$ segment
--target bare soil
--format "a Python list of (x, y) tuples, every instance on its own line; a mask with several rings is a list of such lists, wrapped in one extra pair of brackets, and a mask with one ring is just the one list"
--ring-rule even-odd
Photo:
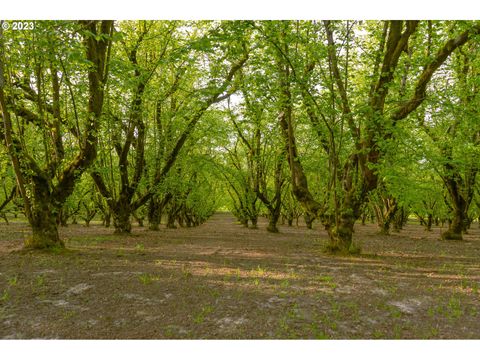
[(376, 225), (355, 226), (355, 242), (362, 247), (362, 256), (330, 256), (321, 252), (328, 238), (318, 223), (314, 228), (280, 226), (280, 234), (266, 233), (266, 221), (260, 221), (258, 230), (244, 228), (229, 214), (217, 214), (206, 223), (196, 228), (162, 229), (156, 232), (135, 226), (131, 236), (113, 235), (113, 231), (95, 223), (89, 227), (74, 224), (60, 230), (67, 245), (67, 251), (45, 252), (21, 250), (24, 237), (31, 234), (26, 224), (19, 221), (0, 225), (0, 339), (58, 338), (63, 339), (284, 339), (291, 338), (314, 339), (411, 339), (480, 338), (480, 230), (476, 222), (463, 242), (439, 241), (441, 228), (428, 232), (418, 225), (409, 223), (403, 231), (388, 236), (378, 235)]

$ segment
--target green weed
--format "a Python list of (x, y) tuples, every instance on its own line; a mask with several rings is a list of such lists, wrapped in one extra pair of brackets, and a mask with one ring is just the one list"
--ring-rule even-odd
[(435, 327), (431, 327), (429, 331), (428, 337), (431, 338), (437, 338), (439, 334), (439, 329)]
[(461, 304), (459, 299), (452, 296), (449, 300), (448, 305), (447, 303), (448, 313), (449, 317), (456, 319), (462, 316), (464, 313), (463, 309), (461, 308)]
[(66, 320), (67, 320), (75, 316), (76, 314), (76, 312), (72, 310), (70, 311), (65, 311), (63, 314), (63, 319)]
[(182, 277), (185, 279), (189, 279), (193, 277), (193, 275), (190, 268), (184, 265), (182, 265)]
[(214, 307), (210, 305), (207, 305), (203, 307), (199, 314), (196, 315), (193, 320), (195, 324), (200, 324), (204, 322), (206, 317), (214, 311)]
[(403, 331), (402, 327), (398, 324), (395, 324), (393, 328), (393, 337), (396, 339), (401, 339), (403, 335)]
[(263, 268), (259, 267), (261, 266), (259, 264), (256, 270), (256, 274), (257, 276), (262, 277), (266, 274), (267, 270)]
[(334, 281), (332, 276), (328, 276), (328, 275), (326, 276), (316, 276), (314, 279), (319, 282), (324, 283), (332, 289), (336, 289), (338, 286)]
[(145, 247), (143, 243), (137, 243), (135, 246), (135, 251), (142, 255), (146, 254), (145, 253)]
[(16, 275), (8, 279), (8, 282), (10, 286), (16, 286), (18, 282), (18, 276)]
[(321, 329), (320, 328), (316, 322), (313, 322), (309, 324), (309, 331), (310, 333), (312, 338), (319, 340), (325, 340), (330, 339), (330, 336), (327, 334)]
[(10, 299), (10, 295), (8, 291), (5, 289), (3, 292), (2, 296), (0, 297), (0, 301), (2, 302), (6, 302)]
[(35, 285), (38, 287), (43, 287), (41, 286), (45, 285), (45, 278), (43, 274), (41, 275), (37, 275), (35, 279)]
[(150, 274), (145, 273), (140, 275), (139, 274), (139, 279), (142, 284), (147, 285), (152, 283), (153, 279)]

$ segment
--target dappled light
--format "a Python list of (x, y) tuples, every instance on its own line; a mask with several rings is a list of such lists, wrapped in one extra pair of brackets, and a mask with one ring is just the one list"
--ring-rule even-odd
[[(458, 243), (451, 249), (451, 244), (434, 238), (421, 240), (423, 247), (414, 251), (408, 238), (399, 237), (388, 246), (388, 251), (338, 257), (323, 253), (321, 243), (329, 241), (323, 230), (309, 230), (304, 225), (291, 228), (281, 224), (279, 234), (268, 236), (263, 232), (242, 228), (229, 213), (218, 213), (200, 227), (153, 232), (134, 226), (131, 236), (114, 235), (99, 224), (92, 224), (87, 230), (80, 224), (61, 229), (61, 236), (72, 251), (55, 253), (20, 252), (23, 236), (29, 236), (26, 224), (13, 221), (9, 226), (4, 225), (1, 240), (0, 285), (3, 290), (1, 338), (331, 338), (476, 338), (478, 333), (480, 268)], [(366, 248), (378, 248), (378, 243), (386, 240), (376, 234), (376, 224), (355, 227), (357, 237)], [(480, 252), (480, 237), (471, 241), (470, 253), (474, 256)], [(424, 231), (417, 223), (406, 226), (411, 233)], [(259, 219), (259, 227), (267, 226), (267, 220)], [(449, 248), (450, 257), (438, 256)], [(472, 229), (472, 236), (480, 235), (480, 230)]]

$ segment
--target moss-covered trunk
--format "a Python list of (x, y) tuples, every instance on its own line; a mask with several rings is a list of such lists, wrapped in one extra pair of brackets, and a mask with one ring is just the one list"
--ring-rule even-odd
[(274, 233), (278, 233), (279, 231), (277, 224), (279, 220), (280, 216), (280, 212), (279, 210), (277, 211), (270, 212), (268, 217), (269, 223), (267, 227), (267, 231)]
[(130, 217), (131, 213), (129, 206), (119, 203), (115, 208), (113, 212), (113, 216), (115, 232), (117, 234), (127, 234), (131, 233), (132, 226)]
[(154, 197), (149, 201), (148, 210), (148, 214), (149, 230), (155, 231), (159, 231), (159, 226), (161, 222), (162, 209), (160, 207), (160, 201), (155, 197)]
[(35, 249), (63, 248), (65, 246), (64, 242), (60, 239), (58, 231), (57, 217), (50, 211), (46, 211), (34, 214), (35, 218), (35, 222), (31, 224), (32, 228), (32, 236), (25, 239), (24, 248)]
[(337, 224), (332, 226), (328, 229), (329, 237), (329, 243), (327, 246), (327, 250), (332, 253), (348, 253), (352, 251), (352, 241), (353, 231), (355, 220), (352, 212), (346, 211), (341, 215)]
[(442, 239), (445, 240), (463, 240), (462, 231), (463, 233), (465, 218), (464, 213), (461, 209), (457, 208), (456, 208), (453, 215), (453, 218), (449, 225), (449, 229), (444, 233), (442, 235)]
[(313, 222), (315, 218), (315, 217), (310, 214), (311, 213), (306, 212), (304, 216), (304, 218), (306, 225), (307, 229), (310, 229), (310, 231), (313, 227)]
[(251, 227), (249, 228), (253, 229), (257, 229), (258, 227), (258, 216), (256, 215), (250, 215), (249, 219), (251, 222)]
[(58, 216), (62, 205), (55, 206), (55, 201), (47, 178), (40, 176), (34, 176), (32, 180), (33, 199), (32, 203), (30, 216), (28, 218), (30, 224), (32, 228), (32, 236), (25, 239), (24, 248), (35, 249), (43, 249), (64, 247), (64, 242), (60, 239), (58, 231)]

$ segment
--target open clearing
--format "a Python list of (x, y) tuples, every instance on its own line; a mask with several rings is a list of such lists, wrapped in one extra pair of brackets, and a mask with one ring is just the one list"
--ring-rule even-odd
[(476, 222), (463, 242), (438, 241), (441, 228), (426, 233), (420, 225), (410, 224), (402, 231), (388, 236), (378, 235), (376, 225), (356, 225), (354, 239), (362, 247), (363, 255), (347, 257), (332, 257), (321, 252), (328, 236), (317, 223), (313, 228), (280, 226), (280, 235), (265, 232), (265, 222), (260, 221), (258, 230), (247, 229), (237, 224), (231, 214), (217, 214), (198, 228), (162, 229), (156, 233), (136, 226), (131, 236), (112, 235), (113, 230), (95, 224), (90, 226), (72, 225), (61, 229), (61, 236), (66, 242), (68, 250), (60, 253), (21, 251), (23, 239), (31, 232), (25, 223), (0, 224), (0, 339), (56, 338), (63, 339), (212, 339), (239, 339), (301, 338), (305, 339), (450, 338), (480, 338), (480, 231)]

